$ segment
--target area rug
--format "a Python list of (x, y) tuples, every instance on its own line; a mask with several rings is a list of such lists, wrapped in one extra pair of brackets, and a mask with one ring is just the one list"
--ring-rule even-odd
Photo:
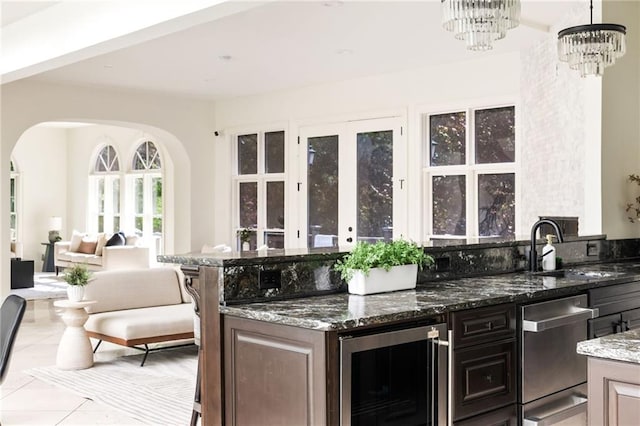
[(156, 425), (189, 425), (193, 404), (197, 366), (197, 349), (195, 345), (150, 353), (144, 367), (139, 367), (142, 355), (121, 357), (107, 362), (96, 362), (93, 367), (84, 370), (66, 371), (53, 367), (42, 367), (26, 370), (25, 373), (43, 381), (66, 389), (80, 396), (111, 407), (147, 424)]
[(61, 275), (57, 276), (54, 274), (44, 274), (36, 273), (34, 276), (34, 287), (30, 288), (16, 289), (11, 289), (11, 294), (16, 294), (28, 300), (54, 299), (61, 298), (66, 298), (66, 291), (67, 285), (64, 281)]

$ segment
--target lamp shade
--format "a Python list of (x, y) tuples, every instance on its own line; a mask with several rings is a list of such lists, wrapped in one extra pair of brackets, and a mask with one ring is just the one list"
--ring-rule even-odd
[(61, 217), (60, 217), (53, 216), (49, 218), (49, 230), (58, 231), (62, 230), (62, 221)]

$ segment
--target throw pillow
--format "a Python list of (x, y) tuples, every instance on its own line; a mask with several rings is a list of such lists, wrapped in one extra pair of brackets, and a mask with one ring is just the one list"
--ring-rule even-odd
[(71, 237), (69, 251), (72, 252), (78, 252), (79, 247), (85, 234), (79, 232), (75, 230), (74, 230)]
[(82, 240), (77, 251), (78, 253), (91, 254), (95, 254), (97, 244), (96, 240), (91, 239), (91, 238), (86, 237), (82, 239)]
[(125, 245), (125, 239), (123, 234), (121, 233), (116, 233), (106, 242), (105, 247), (114, 246), (118, 246)]
[(102, 256), (103, 252), (103, 248), (104, 248), (107, 242), (107, 238), (105, 233), (99, 233), (97, 237), (97, 242), (95, 251), (95, 255), (98, 256)]
[(135, 235), (133, 235), (125, 237), (126, 245), (131, 246), (137, 246), (139, 241), (139, 237)]

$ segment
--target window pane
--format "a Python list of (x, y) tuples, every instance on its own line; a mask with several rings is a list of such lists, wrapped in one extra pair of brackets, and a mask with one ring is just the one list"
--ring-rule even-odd
[(466, 235), (466, 191), (465, 189), (466, 179), (464, 175), (458, 175), (456, 176), (434, 176), (432, 179), (433, 195), (433, 235)]
[(515, 136), (514, 113), (514, 106), (509, 107), (480, 110), (475, 111), (476, 163), (492, 163), (515, 162)]
[(239, 184), (239, 198), (240, 226), (244, 228), (257, 228), (257, 182), (243, 182)]
[(244, 135), (238, 136), (238, 174), (257, 174), (257, 134), (251, 134), (249, 135)]
[(161, 215), (163, 211), (162, 200), (162, 178), (157, 177), (152, 179), (152, 209), (153, 209), (152, 213), (155, 215)]
[(284, 249), (284, 233), (280, 232), (264, 232), (264, 239), (265, 243), (269, 248)]
[(267, 228), (274, 229), (284, 229), (284, 182), (267, 182), (266, 186), (267, 218)]
[(385, 131), (357, 133), (357, 209), (358, 213), (357, 222), (358, 240), (369, 241), (373, 242), (382, 239), (390, 240), (392, 236), (393, 222), (392, 216), (393, 212), (393, 187), (392, 183), (393, 169), (393, 131)]
[(466, 112), (457, 112), (430, 116), (430, 145), (429, 149), (430, 155), (430, 166), (456, 165), (465, 164), (466, 160), (465, 152), (466, 138)]
[(98, 215), (98, 232), (104, 232), (104, 215)]
[(113, 230), (114, 232), (120, 230), (120, 218), (119, 216), (115, 216), (113, 220)]
[(138, 236), (142, 236), (143, 234), (143, 218), (140, 216), (136, 216), (135, 219), (135, 234)]
[(161, 235), (162, 233), (162, 218), (160, 217), (154, 217), (153, 220), (153, 233), (156, 235)]
[(120, 182), (119, 178), (115, 178), (112, 183), (113, 209), (113, 213), (117, 215), (120, 211)]
[(337, 246), (338, 224), (338, 185), (339, 181), (338, 170), (338, 135), (308, 138), (308, 206), (307, 210), (308, 218), (308, 248)]
[(511, 173), (509, 174), (487, 174), (478, 176), (478, 199), (479, 207), (478, 214), (480, 236), (510, 236), (514, 235), (515, 225), (515, 175)]
[(16, 212), (16, 179), (14, 178), (10, 178), (10, 212)]
[[(143, 181), (143, 177), (136, 177), (134, 183), (135, 210), (135, 214), (143, 214), (144, 200)], [(142, 229), (141, 227), (137, 229)]]
[(284, 131), (279, 131), (277, 132), (269, 132), (265, 133), (265, 169), (266, 173), (284, 173)]
[(98, 181), (98, 212), (100, 213), (104, 213), (105, 209), (105, 182), (104, 178), (100, 178)]

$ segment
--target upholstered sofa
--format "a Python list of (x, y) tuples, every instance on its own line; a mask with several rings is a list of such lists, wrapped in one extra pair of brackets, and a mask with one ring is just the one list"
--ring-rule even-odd
[(175, 341), (194, 338), (194, 320), (195, 314), (191, 298), (184, 288), (183, 275), (178, 268), (168, 267), (145, 269), (95, 272), (90, 282), (85, 288), (85, 300), (93, 300), (97, 302), (85, 308), (90, 315), (84, 327), (90, 337), (124, 346), (144, 348), (145, 354), (141, 366), (147, 358), (150, 343)]
[(139, 238), (130, 236), (126, 237), (123, 236), (122, 245), (107, 245), (113, 236), (98, 234), (94, 236), (74, 232), (71, 240), (56, 242), (54, 246), (54, 265), (57, 273), (61, 268), (71, 267), (76, 264), (85, 264), (87, 268), (94, 271), (132, 269), (145, 269), (151, 266), (151, 255), (149, 247), (141, 246)]

